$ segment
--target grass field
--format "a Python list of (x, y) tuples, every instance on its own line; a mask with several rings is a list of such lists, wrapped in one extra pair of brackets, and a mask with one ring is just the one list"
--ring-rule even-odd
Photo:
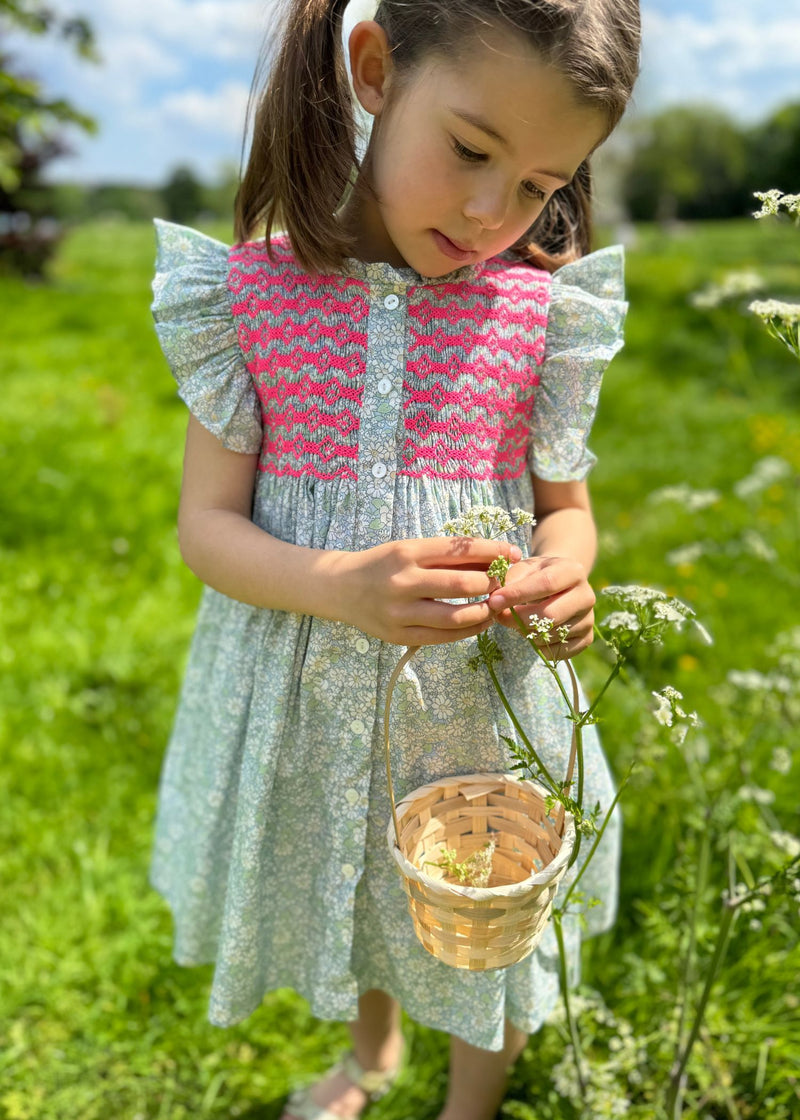
[[(0, 1120), (182, 1120), (189, 1117), (277, 1118), (289, 1087), (323, 1068), (347, 1036), (343, 1024), (316, 1024), (298, 996), (270, 993), (257, 1013), (230, 1030), (205, 1021), (212, 965), (187, 971), (172, 963), (170, 912), (146, 882), (157, 782), (201, 586), (180, 561), (174, 527), (186, 416), (156, 342), (148, 311), (154, 244), (150, 227), (97, 223), (69, 235), (47, 287), (0, 278), (5, 337), (0, 472), (0, 795)], [(672, 1058), (679, 1000), (696, 1006), (720, 920), (720, 894), (731, 874), (746, 884), (776, 871), (800, 830), (796, 745), (800, 718), (800, 513), (800, 367), (736, 307), (701, 313), (686, 298), (729, 268), (758, 267), (773, 293), (797, 298), (800, 287), (800, 235), (776, 223), (743, 221), (667, 232), (643, 227), (628, 254), (628, 344), (607, 375), (592, 446), (600, 458), (592, 483), (602, 546), (595, 584), (647, 582), (689, 601), (716, 640), (710, 649), (688, 636), (638, 658), (606, 709), (602, 737), (617, 775), (635, 754), (641, 762), (624, 796), (625, 844), (620, 918), (614, 931), (585, 947), (585, 1046), (601, 1088), (591, 1115), (657, 1117)], [(682, 1116), (781, 1120), (800, 1117), (800, 1002), (797, 904), (774, 897), (737, 923), (690, 1062)], [(570, 1102), (563, 1024), (535, 1036), (514, 1073), (502, 1115), (510, 1120), (562, 1120), (590, 1113)], [(378, 1120), (433, 1120), (441, 1105), (446, 1077), (446, 1039), (408, 1022), (411, 1060), (396, 1090), (369, 1113)], [(679, 688), (706, 725), (679, 750), (657, 737), (649, 692), (667, 682)], [(692, 513), (687, 500), (652, 500), (653, 491), (676, 485), (719, 492), (716, 500)], [(601, 654), (593, 650), (579, 660), (589, 690), (601, 677)], [(733, 490), (767, 456), (781, 460), (773, 475)], [(772, 684), (743, 684), (727, 674), (744, 670), (772, 674)], [(684, 975), (689, 930), (694, 930), (695, 961)]]

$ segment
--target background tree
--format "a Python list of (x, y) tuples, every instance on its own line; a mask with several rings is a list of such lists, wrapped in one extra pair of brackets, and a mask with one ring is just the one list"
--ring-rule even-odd
[(171, 174), (161, 191), (168, 218), (172, 221), (184, 224), (193, 220), (204, 207), (204, 188), (192, 169), (186, 166), (178, 166)]
[(764, 122), (754, 127), (750, 134), (751, 153), (749, 159), (752, 189), (764, 190), (763, 184), (790, 194), (796, 193), (800, 187), (800, 101), (786, 105), (776, 111)]
[[(65, 99), (48, 97), (38, 79), (26, 72), (17, 57), (0, 44), (0, 261), (6, 267), (27, 272), (40, 273), (57, 240), (57, 227), (52, 221), (42, 224), (40, 219), (48, 217), (47, 190), (41, 183), (41, 170), (52, 160), (71, 151), (63, 133), (67, 126), (76, 126), (90, 133), (96, 131), (96, 122)], [(79, 17), (67, 17), (39, 0), (0, 0), (0, 36), (13, 32), (38, 36), (49, 34), (60, 38), (85, 60), (98, 61), (93, 32), (87, 20)]]
[(674, 106), (632, 127), (632, 148), (628, 170), (623, 179), (622, 188), (631, 217), (635, 220), (704, 219), (740, 216), (752, 208), (748, 179), (748, 144), (746, 135), (723, 111), (709, 107)]

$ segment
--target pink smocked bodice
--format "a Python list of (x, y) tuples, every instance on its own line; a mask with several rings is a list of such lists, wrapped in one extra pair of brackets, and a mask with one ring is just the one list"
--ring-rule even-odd
[(409, 270), (353, 264), (362, 275), (308, 276), (297, 263), (285, 238), (275, 238), (272, 261), (262, 242), (234, 246), (229, 255), (228, 287), (239, 344), (260, 403), (263, 432), (259, 466), (266, 474), (356, 479), (366, 393), (376, 398), (375, 418), (380, 424), (381, 404), (387, 424), (397, 408), (395, 474), (419, 478), (490, 480), (518, 478), (525, 470), (538, 370), (543, 360), (551, 286), (549, 274), (503, 257), (426, 282)]

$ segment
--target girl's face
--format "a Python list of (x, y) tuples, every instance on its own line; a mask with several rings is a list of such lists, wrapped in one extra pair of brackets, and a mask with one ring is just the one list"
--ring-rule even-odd
[(358, 68), (358, 40), (350, 42), (356, 92), (365, 108), (377, 117), (369, 150), (370, 176), (377, 198), (354, 196), (344, 211), (357, 233), (361, 259), (386, 261), (396, 266), (409, 265), (423, 275), (435, 277), (491, 257), (515, 244), (532, 225), (555, 190), (570, 180), (584, 159), (603, 138), (607, 121), (601, 111), (577, 104), (567, 78), (545, 65), (520, 37), (487, 28), (463, 63), (449, 62), (438, 57), (427, 60), (387, 103), (385, 83), (378, 92), (375, 66)]

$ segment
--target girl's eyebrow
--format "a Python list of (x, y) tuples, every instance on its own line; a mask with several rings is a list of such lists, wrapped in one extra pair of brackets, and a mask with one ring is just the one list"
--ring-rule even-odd
[[(469, 112), (452, 106), (447, 106), (449, 111), (472, 126), (482, 131), (507, 149), (510, 147), (508, 141), (485, 119)], [(541, 169), (537, 173), (558, 181), (565, 185), (570, 182), (573, 176), (566, 173)]]

